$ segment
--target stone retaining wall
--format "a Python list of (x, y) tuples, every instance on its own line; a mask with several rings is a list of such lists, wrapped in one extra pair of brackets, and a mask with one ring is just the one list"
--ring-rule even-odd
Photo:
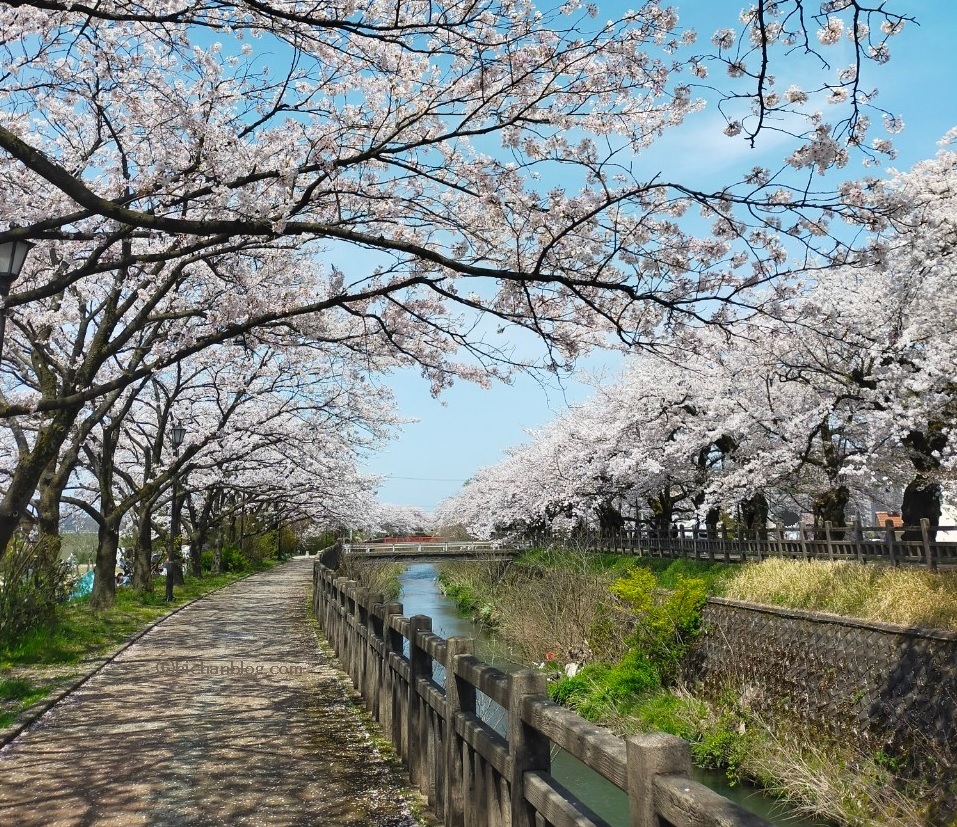
[(850, 738), (872, 753), (882, 749), (887, 755), (906, 757), (915, 771), (926, 771), (929, 763), (945, 762), (952, 768), (957, 764), (957, 634), (925, 629), (855, 621), (834, 616), (773, 608), (714, 598), (705, 610), (703, 631), (695, 645), (687, 676), (711, 696), (730, 690), (741, 695), (742, 701), (759, 713), (773, 707), (839, 737)]

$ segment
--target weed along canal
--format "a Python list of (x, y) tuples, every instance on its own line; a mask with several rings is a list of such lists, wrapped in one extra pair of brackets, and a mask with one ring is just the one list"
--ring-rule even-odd
[[(427, 615), (433, 620), (432, 632), (444, 638), (458, 636), (474, 638), (478, 655), (504, 672), (524, 667), (512, 660), (507, 646), (476, 624), (459, 614), (454, 604), (443, 596), (436, 581), (437, 571), (432, 563), (410, 565), (400, 577), (403, 612), (406, 616)], [(616, 827), (627, 827), (629, 823), (628, 801), (625, 794), (596, 773), (565, 753), (553, 755), (553, 773), (558, 780), (605, 820)], [(819, 823), (800, 818), (779, 802), (757, 789), (742, 785), (730, 787), (721, 773), (695, 769), (696, 780), (780, 827), (823, 827)], [(502, 730), (501, 709), (487, 702), (481, 711), (483, 719)], [(437, 674), (436, 679), (441, 683), (445, 677)]]

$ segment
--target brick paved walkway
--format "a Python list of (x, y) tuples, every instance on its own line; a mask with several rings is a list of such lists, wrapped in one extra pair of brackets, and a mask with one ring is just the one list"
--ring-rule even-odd
[(311, 585), (311, 562), (294, 561), (221, 590), (165, 620), (0, 752), (0, 826), (157, 825), (339, 825), (381, 827), (412, 825), (398, 773), (372, 746), (339, 674), (319, 648), (307, 615), (307, 598)]

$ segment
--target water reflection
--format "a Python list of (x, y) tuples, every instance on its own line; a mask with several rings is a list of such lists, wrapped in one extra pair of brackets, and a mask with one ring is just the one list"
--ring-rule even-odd
[[(406, 616), (427, 615), (433, 619), (433, 632), (444, 638), (455, 636), (475, 638), (476, 654), (484, 660), (505, 671), (522, 668), (509, 648), (496, 639), (479, 625), (458, 614), (455, 606), (441, 594), (436, 582), (436, 571), (433, 564), (416, 564), (407, 568), (400, 578), (403, 611)], [(625, 793), (567, 753), (559, 751), (553, 757), (552, 772), (556, 779), (611, 825), (615, 827), (629, 827), (628, 803)], [(739, 786), (730, 787), (722, 774), (695, 769), (695, 779), (779, 827), (825, 827), (825, 825), (787, 814), (780, 803), (757, 789)], [(483, 718), (500, 732), (504, 733), (503, 717), (500, 708), (484, 697), (485, 704), (480, 705)], [(438, 682), (444, 683), (444, 671), (438, 666), (434, 675)]]

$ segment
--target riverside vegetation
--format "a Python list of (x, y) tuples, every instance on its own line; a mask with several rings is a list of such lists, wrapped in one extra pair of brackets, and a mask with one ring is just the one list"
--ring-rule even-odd
[[(446, 596), (520, 650), (526, 660), (554, 673), (549, 689), (553, 699), (622, 734), (659, 729), (688, 739), (698, 765), (723, 769), (732, 782), (749, 780), (769, 789), (809, 816), (853, 827), (955, 827), (955, 814), (943, 815), (935, 804), (957, 793), (952, 772), (931, 777), (904, 777), (899, 757), (883, 754), (867, 755), (783, 716), (771, 718), (750, 708), (747, 697), (731, 690), (718, 698), (697, 697), (681, 678), (681, 661), (700, 628), (703, 608), (709, 595), (904, 624), (957, 629), (957, 573), (938, 574), (855, 564), (771, 560), (742, 566), (633, 558), (571, 551), (532, 551), (512, 564), (453, 564), (442, 567), (438, 581)], [(581, 664), (577, 674), (567, 676), (563, 668), (569, 660)]]

